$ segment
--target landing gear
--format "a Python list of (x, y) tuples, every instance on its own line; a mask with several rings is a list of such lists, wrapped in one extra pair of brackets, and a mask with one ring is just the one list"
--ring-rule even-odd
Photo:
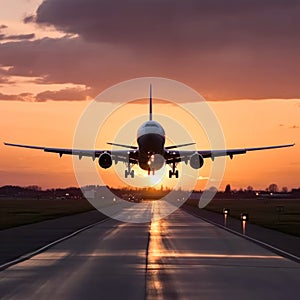
[(131, 169), (131, 165), (132, 164), (128, 163), (128, 168), (129, 169), (125, 170), (125, 178), (129, 178), (128, 177), (130, 174), (131, 178), (134, 178), (134, 170)]
[[(148, 172), (148, 176), (150, 176), (151, 174), (151, 169), (149, 167)], [(156, 175), (155, 174), (155, 170), (153, 168), (152, 173), (152, 175)]]
[(176, 163), (173, 163), (172, 166), (172, 170), (169, 170), (169, 178), (172, 178), (174, 175), (177, 179), (179, 175), (178, 169), (177, 171), (176, 169)]
[(178, 170), (172, 171), (173, 170), (169, 170), (169, 178), (172, 178), (174, 175), (177, 179), (179, 175), (179, 174)]
[(134, 170), (128, 171), (130, 170), (125, 170), (125, 178), (129, 178), (128, 177), (130, 174), (131, 178), (134, 178)]

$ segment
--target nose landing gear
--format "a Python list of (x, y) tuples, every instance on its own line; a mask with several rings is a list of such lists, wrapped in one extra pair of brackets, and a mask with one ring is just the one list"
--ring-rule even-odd
[[(150, 176), (151, 174), (151, 170), (152, 169), (148, 168), (148, 176)], [(155, 175), (155, 171), (153, 168), (152, 172), (152, 176), (153, 175)]]

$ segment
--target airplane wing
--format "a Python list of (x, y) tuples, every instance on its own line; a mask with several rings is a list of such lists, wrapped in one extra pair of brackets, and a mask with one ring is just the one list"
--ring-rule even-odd
[(111, 155), (113, 160), (117, 162), (119, 161), (128, 162), (130, 158), (130, 163), (137, 163), (137, 151), (133, 150), (88, 150), (80, 149), (60, 148), (56, 148), (37, 146), (19, 144), (7, 143), (5, 141), (4, 145), (9, 146), (25, 148), (40, 150), (45, 151), (43, 152), (58, 153), (61, 158), (63, 154), (64, 155), (71, 155), (78, 156), (80, 160), (83, 157), (91, 157), (93, 160), (98, 157), (102, 154), (107, 153)]
[[(79, 157), (80, 160), (83, 157), (90, 157), (94, 160), (102, 154), (107, 153), (111, 155), (113, 159), (116, 163), (120, 161), (133, 164), (138, 164), (138, 150), (133, 149), (129, 150), (87, 150), (81, 149), (59, 148), (55, 148), (36, 146), (19, 144), (3, 143), (7, 146), (10, 146), (41, 150), (45, 152), (57, 153), (61, 158), (63, 154), (64, 155), (74, 155)], [(203, 158), (211, 158), (213, 161), (215, 157), (228, 156), (232, 159), (234, 155), (243, 154), (247, 152), (254, 151), (274, 149), (280, 148), (291, 147), (296, 144), (283, 144), (285, 145), (266, 146), (262, 147), (244, 148), (231, 149), (217, 150), (187, 150), (180, 151), (176, 150), (172, 150), (171, 151), (172, 147), (166, 148), (165, 158), (166, 160), (166, 164), (172, 164), (177, 163), (182, 161), (187, 162), (191, 159), (194, 154), (198, 154)]]
[(170, 163), (184, 161), (188, 161), (195, 153), (200, 155), (204, 158), (211, 158), (212, 160), (216, 157), (224, 156), (228, 156), (232, 159), (234, 155), (243, 154), (247, 152), (254, 151), (265, 150), (281, 148), (290, 147), (294, 146), (296, 144), (283, 144), (285, 145), (264, 146), (264, 147), (242, 148), (233, 149), (215, 150), (201, 150), (177, 151), (179, 150), (173, 151), (168, 151), (165, 158), (166, 158), (166, 163)]

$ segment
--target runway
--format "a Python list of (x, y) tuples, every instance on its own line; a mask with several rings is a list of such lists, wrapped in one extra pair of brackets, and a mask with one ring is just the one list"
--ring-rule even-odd
[[(6, 299), (239, 299), (295, 299), (299, 297), (300, 271), (299, 264), (275, 254), (251, 242), (192, 216), (181, 210), (178, 210), (168, 217), (150, 224), (138, 224), (124, 223), (114, 220), (104, 222), (73, 237), (26, 261), (0, 272), (0, 299)], [(153, 203), (152, 210), (153, 215), (161, 214), (169, 204), (158, 201)], [(150, 202), (142, 209), (149, 210)], [(143, 213), (143, 211), (137, 211), (133, 213)]]

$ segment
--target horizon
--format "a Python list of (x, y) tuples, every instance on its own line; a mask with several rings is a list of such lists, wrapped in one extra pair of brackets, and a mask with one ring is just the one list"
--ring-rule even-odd
[[(79, 186), (54, 187), (47, 188), (43, 188), (40, 186), (32, 184), (33, 185), (24, 186), (8, 184), (0, 186), (0, 189), (6, 187), (19, 188), (37, 191), (46, 191), (55, 190), (62, 189), (60, 190), (74, 189), (95, 188), (101, 188), (105, 187), (109, 189), (118, 190), (130, 190), (137, 191), (142, 190), (165, 191), (169, 191), (173, 188), (166, 186), (157, 187), (151, 186), (144, 187), (120, 186), (116, 187), (112, 186), (102, 185), (88, 185), (79, 187)], [(244, 188), (242, 187), (233, 187), (229, 184), (226, 184), (225, 189), (218, 189), (212, 185), (208, 190), (214, 188), (219, 192), (226, 192), (226, 187), (229, 185), (231, 192), (270, 192), (270, 186), (275, 184), (277, 189), (276, 193), (289, 193), (295, 190), (300, 190), (300, 185), (296, 187), (289, 188), (286, 186), (279, 187), (276, 183), (272, 183), (264, 189), (256, 189), (254, 186), (250, 185)], [(195, 189), (191, 192), (202, 192), (206, 190), (202, 190)], [(178, 188), (174, 191), (180, 191), (185, 189)]]

